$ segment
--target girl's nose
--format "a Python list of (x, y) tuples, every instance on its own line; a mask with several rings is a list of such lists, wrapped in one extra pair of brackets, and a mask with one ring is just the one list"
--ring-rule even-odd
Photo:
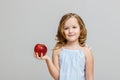
[(71, 29), (70, 27), (69, 32), (72, 33), (73, 31), (72, 27)]

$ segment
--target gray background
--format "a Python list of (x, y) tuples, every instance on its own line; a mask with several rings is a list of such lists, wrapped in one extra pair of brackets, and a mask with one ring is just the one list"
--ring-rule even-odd
[(86, 25), (88, 32), (88, 38), (87, 42), (90, 47), (92, 47), (94, 57), (95, 61), (95, 80), (120, 80), (119, 69), (120, 68), (119, 61), (120, 51), (119, 46), (120, 36), (119, 28), (120, 30), (120, 4), (119, 6), (120, 1), (118, 0), (53, 0), (55, 1), (47, 0), (0, 0), (0, 80), (52, 80), (52, 78), (49, 73), (45, 61), (40, 61), (34, 58), (33, 55), (33, 49), (35, 44), (38, 43), (45, 43), (48, 48), (48, 52), (47, 54), (51, 57), (52, 48), (54, 47), (55, 43), (55, 37), (59, 21), (63, 14), (70, 12), (74, 12), (80, 15), (83, 19)]

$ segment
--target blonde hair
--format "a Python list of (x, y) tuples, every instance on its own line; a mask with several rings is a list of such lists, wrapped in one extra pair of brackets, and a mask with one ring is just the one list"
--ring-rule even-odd
[(80, 33), (79, 42), (81, 46), (85, 46), (85, 43), (87, 35), (87, 31), (85, 27), (85, 25), (81, 17), (78, 15), (74, 13), (68, 13), (64, 15), (61, 19), (58, 26), (58, 30), (56, 36), (57, 43), (56, 44), (54, 49), (56, 49), (60, 48), (66, 44), (67, 42), (66, 37), (65, 39), (64, 28), (65, 22), (72, 17), (75, 17), (77, 20), (80, 27)]

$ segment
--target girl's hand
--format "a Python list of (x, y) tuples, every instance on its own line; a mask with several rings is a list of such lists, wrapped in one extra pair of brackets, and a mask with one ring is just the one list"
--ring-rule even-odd
[(45, 54), (44, 57), (42, 52), (40, 58), (37, 52), (36, 54), (34, 51), (34, 57), (38, 59), (39, 60), (47, 60), (48, 58), (47, 54), (46, 56)]

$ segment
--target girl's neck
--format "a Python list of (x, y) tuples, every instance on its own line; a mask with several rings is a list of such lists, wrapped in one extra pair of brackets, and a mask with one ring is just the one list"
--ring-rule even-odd
[(67, 42), (67, 44), (63, 47), (67, 48), (72, 49), (80, 49), (81, 46), (80, 46), (79, 42)]

